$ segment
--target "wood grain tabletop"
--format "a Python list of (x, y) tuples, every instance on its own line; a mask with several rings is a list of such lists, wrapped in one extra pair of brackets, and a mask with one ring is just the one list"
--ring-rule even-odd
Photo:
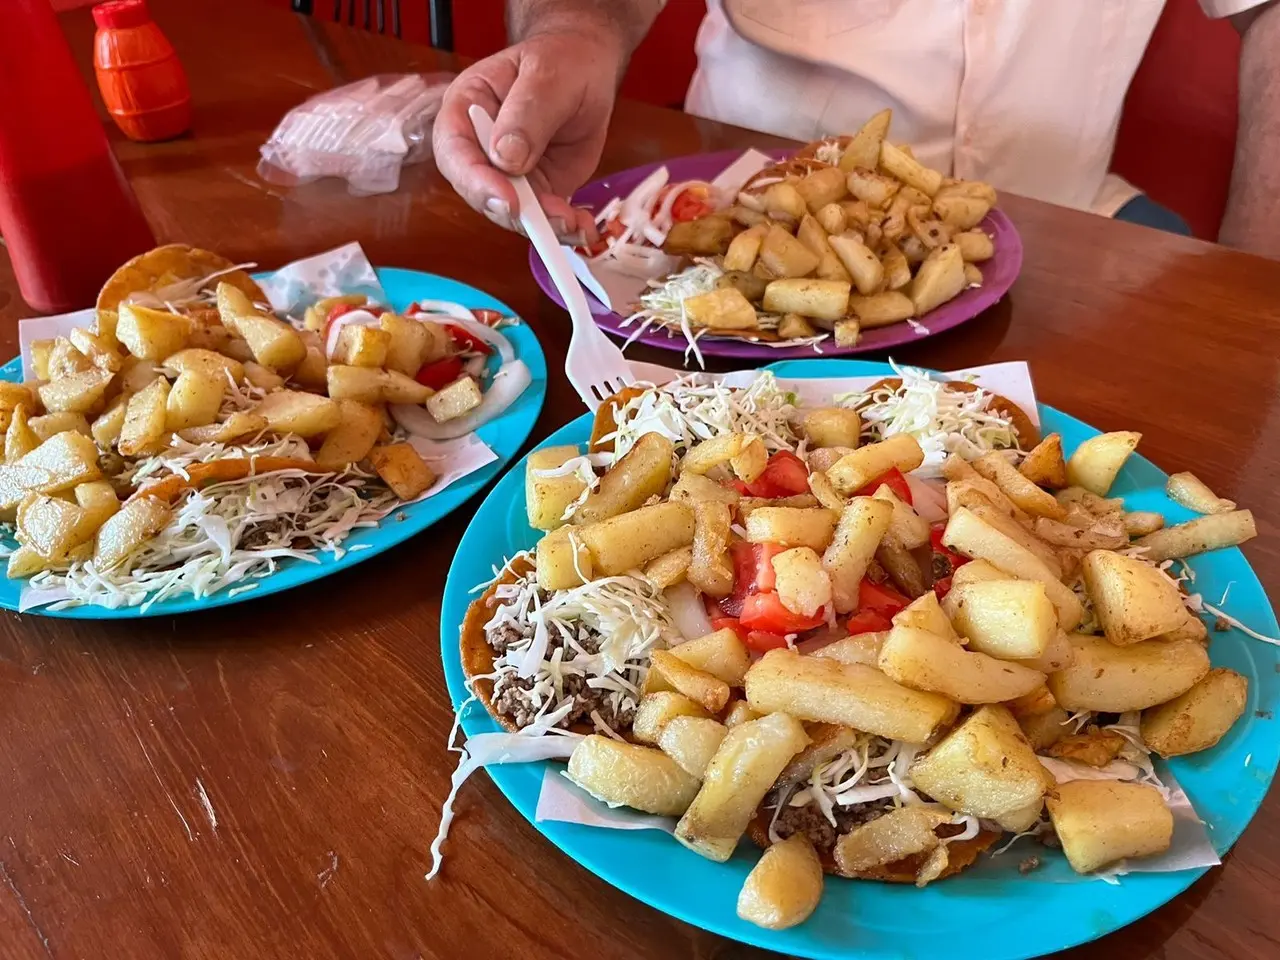
[[(449, 561), (471, 512), (464, 509), (425, 535), (334, 578), (267, 599), (180, 618), (101, 623), (0, 614), (0, 955), (4, 960), (206, 958), (751, 958), (770, 956), (669, 919), (602, 882), (555, 851), (481, 775), (461, 795), (442, 877), (422, 880), (455, 759), (443, 749), (452, 716), (440, 666), (440, 601)], [(1024, 271), (1006, 300), (971, 324), (897, 352), (898, 360), (946, 369), (1000, 360), (1029, 359), (1041, 399), (1104, 429), (1140, 429), (1145, 454), (1170, 471), (1192, 468), (1217, 491), (1256, 511), (1261, 536), (1244, 549), (1265, 584), (1280, 583), (1280, 391), (1280, 265), (1201, 243), (1009, 196), (1002, 202), (1026, 244)], [(542, 340), (552, 371), (563, 366), (568, 318), (539, 293), (526, 268), (526, 245), (465, 208), (429, 162), (406, 171), (398, 193), (360, 200), (332, 181), (289, 190), (266, 185), (256, 176), (257, 149), (284, 112), (318, 90), (374, 73), (456, 69), (448, 55), (233, 0), (151, 0), (150, 6), (188, 68), (195, 102), (194, 133), (175, 142), (142, 146), (115, 138), (121, 161), (160, 239), (188, 241), (267, 268), (356, 239), (375, 263), (444, 273), (491, 292), (521, 312)], [(1134, 926), (1062, 957), (1138, 960), (1259, 960), (1280, 956), (1280, 801), (1274, 791), (1234, 851), (1182, 896)], [(696, 151), (778, 143), (768, 137), (626, 102), (616, 113), (600, 170), (604, 172)], [(16, 320), (25, 314), (6, 259), (0, 256), (0, 334), (7, 357), (17, 351)], [(534, 442), (582, 412), (568, 384), (554, 377)], [(68, 35), (87, 70), (92, 26), (87, 9), (63, 14)], [(638, 350), (639, 358), (671, 363), (671, 354)]]

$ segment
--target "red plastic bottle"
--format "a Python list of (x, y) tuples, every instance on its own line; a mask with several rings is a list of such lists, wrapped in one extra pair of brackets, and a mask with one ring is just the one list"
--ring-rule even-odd
[(185, 72), (171, 44), (151, 18), (144, 0), (114, 0), (93, 7), (93, 16), (98, 28), (95, 38), (94, 59), (97, 81), (110, 115), (122, 132), (131, 139), (145, 142), (171, 139), (185, 133), (191, 125), (191, 97)]
[(24, 300), (37, 311), (60, 312), (92, 305), (102, 284), (123, 261), (155, 245), (154, 237), (112, 154), (103, 126), (48, 0), (4, 0), (0, 36), (0, 227)]

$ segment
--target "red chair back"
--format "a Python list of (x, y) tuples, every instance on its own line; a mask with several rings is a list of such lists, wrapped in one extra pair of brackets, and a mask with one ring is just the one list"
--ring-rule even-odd
[(1228, 21), (1209, 21), (1195, 0), (1169, 0), (1126, 98), (1112, 168), (1158, 201), (1184, 216), (1197, 236), (1215, 241), (1226, 200), (1234, 155), (1238, 103), (1237, 76), (1240, 45), (1238, 34)]

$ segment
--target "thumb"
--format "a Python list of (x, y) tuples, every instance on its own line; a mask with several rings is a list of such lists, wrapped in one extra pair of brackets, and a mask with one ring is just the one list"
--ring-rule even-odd
[(581, 97), (571, 73), (544, 66), (537, 58), (526, 56), (521, 60), (517, 77), (503, 101), (494, 124), (493, 137), (489, 147), (490, 156), (495, 165), (509, 174), (523, 175), (534, 169), (558, 131), (573, 120), (581, 103)]

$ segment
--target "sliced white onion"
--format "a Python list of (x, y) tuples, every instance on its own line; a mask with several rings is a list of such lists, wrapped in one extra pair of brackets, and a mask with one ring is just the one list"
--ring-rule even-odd
[(336, 351), (339, 337), (342, 329), (348, 326), (372, 326), (380, 324), (380, 318), (368, 310), (360, 309), (350, 311), (341, 315), (328, 324), (328, 332), (325, 344), (325, 351), (327, 359), (332, 359)]
[(524, 391), (532, 382), (532, 373), (522, 360), (512, 360), (501, 367), (483, 396), (481, 404), (465, 416), (439, 423), (423, 406), (397, 404), (389, 406), (393, 417), (410, 434), (433, 440), (454, 439), (471, 433), (486, 423), (502, 414)]
[(474, 315), (470, 318), (454, 317), (451, 322), (492, 346), (496, 349), (503, 365), (513, 362), (515, 358), (514, 348), (507, 337), (495, 329), (477, 320)]
[(478, 322), (474, 312), (468, 308), (460, 304), (448, 301), (434, 300), (420, 300), (416, 302), (421, 309), (418, 313), (423, 313), (441, 315), (464, 321)]
[(905, 478), (912, 497), (914, 510), (928, 523), (940, 522), (947, 519), (945, 485), (931, 480), (919, 477), (914, 474), (907, 474)]
[(672, 618), (681, 634), (687, 640), (694, 640), (712, 633), (713, 628), (700, 593), (692, 584), (685, 581), (667, 589), (664, 593)]
[(630, 226), (649, 221), (653, 203), (660, 191), (669, 181), (669, 169), (663, 165), (648, 176), (624, 199), (619, 218), (625, 225)]
[(467, 375), (477, 379), (478, 380), (482, 378), (485, 370), (487, 358), (481, 355), (476, 355), (466, 361), (463, 367), (463, 372)]
[(687, 191), (694, 188), (706, 188), (710, 200), (714, 198), (716, 190), (712, 184), (702, 180), (691, 180), (673, 185), (654, 214), (653, 221), (664, 232), (670, 229), (673, 224), (672, 213), (673, 207), (677, 199)]

